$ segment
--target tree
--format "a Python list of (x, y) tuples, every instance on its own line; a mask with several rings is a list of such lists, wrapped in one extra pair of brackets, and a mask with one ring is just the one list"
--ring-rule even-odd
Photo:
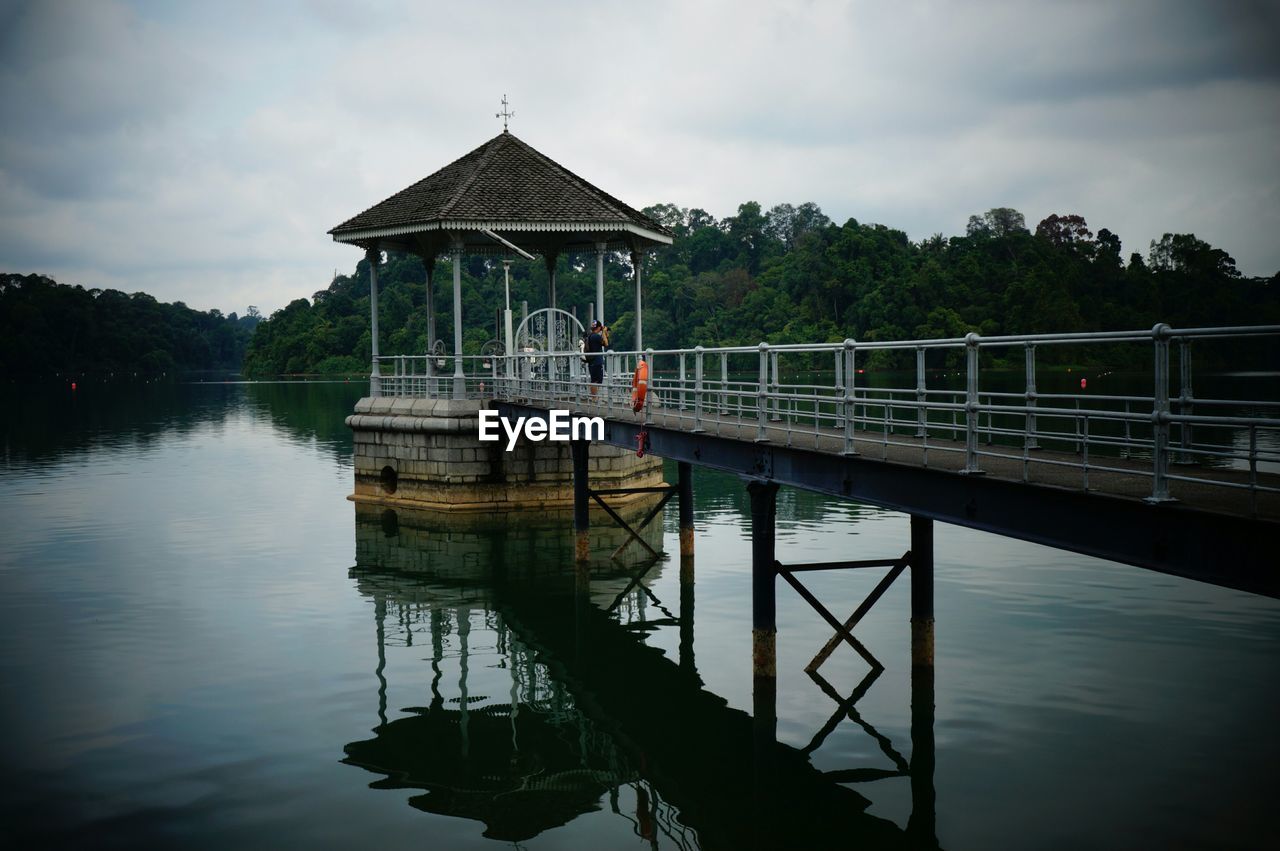
[(970, 216), (966, 228), (966, 237), (976, 238), (989, 237), (992, 233), (990, 225), (984, 217), (975, 214)]
[(1021, 213), (1014, 209), (1006, 207), (997, 207), (989, 210), (984, 216), (987, 226), (993, 236), (1000, 237), (1026, 231), (1025, 218)]
[(1084, 218), (1075, 214), (1064, 215), (1052, 214), (1037, 224), (1036, 236), (1046, 239), (1053, 245), (1060, 248), (1071, 247), (1077, 248), (1092, 244), (1093, 234), (1089, 229)]

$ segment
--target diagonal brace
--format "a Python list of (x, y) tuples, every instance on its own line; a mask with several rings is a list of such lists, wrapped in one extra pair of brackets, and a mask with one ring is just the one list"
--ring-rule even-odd
[(629, 524), (608, 505), (598, 491), (591, 491), (590, 495), (615, 522), (629, 533), (629, 537), (611, 554), (611, 558), (616, 558), (634, 539), (655, 558), (660, 558), (659, 553), (640, 537), (639, 533), (651, 522), (674, 495), (677, 489), (673, 487), (667, 487), (663, 496), (642, 521), (635, 529)]
[(835, 630), (836, 635), (831, 641), (838, 643), (839, 639), (844, 639), (872, 668), (883, 669), (883, 665), (853, 636), (847, 627), (839, 622), (819, 600), (779, 563), (775, 562), (775, 569), (819, 614)]
[[(883, 595), (909, 564), (910, 554), (906, 553), (894, 563), (892, 568), (882, 579), (842, 626), (844, 631), (851, 631), (856, 625)], [(841, 634), (839, 629), (836, 635), (831, 638), (805, 668), (806, 671), (813, 671), (823, 664), (838, 645)]]

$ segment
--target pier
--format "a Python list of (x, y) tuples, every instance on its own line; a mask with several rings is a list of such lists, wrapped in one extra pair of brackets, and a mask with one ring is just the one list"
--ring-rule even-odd
[[(673, 241), (663, 226), (572, 174), (505, 131), (475, 151), (331, 230), (334, 240), (363, 248), (369, 267), (372, 340), (370, 392), (346, 421), (355, 433), (355, 502), (367, 511), (431, 508), (447, 514), (447, 528), (493, 512), (518, 526), (552, 512), (572, 588), (553, 577), (515, 583), (499, 574), (493, 604), (512, 635), (549, 667), (595, 726), (613, 731), (613, 744), (638, 754), (638, 768), (601, 772), (544, 818), (558, 824), (630, 776), (645, 776), (702, 835), (737, 848), (752, 837), (731, 827), (734, 813), (700, 811), (699, 784), (740, 785), (742, 807), (755, 800), (762, 812), (844, 811), (843, 835), (872, 837), (875, 843), (933, 847), (934, 522), (954, 524), (1268, 597), (1280, 598), (1280, 400), (1195, 393), (1193, 360), (1254, 372), (1275, 368), (1280, 327), (1172, 328), (937, 339), (855, 340), (672, 349), (643, 346), (643, 253)], [(750, 495), (752, 687), (752, 714), (728, 711), (701, 687), (692, 662), (692, 590), (698, 523), (692, 499), (699, 467), (736, 474)], [(895, 769), (813, 770), (807, 756), (843, 718), (858, 720), (855, 705), (884, 667), (857, 639), (857, 624), (905, 573), (910, 584), (911, 758), (881, 742)], [(651, 523), (673, 499), (679, 510), (681, 614), (667, 613), (681, 631), (681, 663), (666, 665), (590, 599), (622, 552), (660, 562)], [(778, 549), (775, 531), (778, 487), (793, 487), (910, 514), (910, 536), (893, 552), (850, 552), (842, 560), (807, 564)], [(831, 629), (831, 638), (804, 669), (839, 709), (807, 751), (777, 743), (776, 595), (780, 579)], [(629, 253), (634, 276), (633, 339), (600, 354), (604, 378), (594, 381), (579, 343), (587, 326), (557, 303), (555, 268), (561, 254), (592, 254), (597, 264), (596, 298), (583, 313), (604, 318), (604, 256)], [(461, 266), (467, 254), (545, 261), (549, 284), (545, 309), (501, 309), (494, 337), (478, 355), (463, 352)], [(426, 271), (428, 346), (423, 354), (379, 354), (377, 276), (383, 250), (418, 254)], [(388, 724), (383, 706), (376, 740), (349, 745), (349, 761), (393, 777), (421, 776), (422, 789), (453, 788), (449, 767), (400, 765), (398, 737), (418, 734), (455, 741), (454, 724), (466, 724), (465, 693), (454, 718), (442, 705)], [(547, 425), (564, 412), (603, 420), (603, 440), (550, 443), (522, 436), (511, 450), (478, 440), (480, 411)], [(863, 813), (862, 798), (845, 784), (910, 777), (913, 812), (905, 833)], [(836, 570), (872, 571), (879, 581), (849, 615), (834, 610), (806, 585), (807, 574)], [(1142, 391), (1064, 386), (1056, 363), (1140, 363)], [(436, 261), (447, 255), (453, 274), (453, 351), (436, 337), (433, 292)], [(868, 676), (848, 695), (822, 678), (821, 666), (842, 643), (868, 663)], [(722, 741), (689, 743), (670, 730), (652, 734), (650, 718), (675, 708), (724, 733)], [(498, 788), (489, 796), (422, 801), (423, 806), (499, 822)], [(659, 705), (622, 687), (615, 702), (586, 687), (620, 675), (645, 681), (670, 699)], [(504, 553), (477, 556), (499, 571), (517, 562)], [(618, 600), (642, 586), (643, 566), (629, 574)], [(718, 776), (691, 752), (711, 747)], [(663, 480), (662, 459), (675, 463), (675, 482)], [(510, 827), (493, 834), (516, 839), (525, 828)], [(642, 372), (648, 395), (635, 393)], [(528, 736), (554, 735), (533, 725)]]

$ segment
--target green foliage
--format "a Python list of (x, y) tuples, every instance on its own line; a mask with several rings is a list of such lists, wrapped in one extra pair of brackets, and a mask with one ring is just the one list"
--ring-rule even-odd
[(218, 311), (198, 312), (179, 302), (173, 304), (159, 303), (151, 295), (62, 285), (40, 275), (0, 274), (0, 363), (9, 377), (27, 378), (119, 375), (152, 378), (188, 371), (239, 371), (252, 331), (260, 321), (253, 309), (246, 317), (224, 316)]
[[(662, 203), (644, 211), (674, 231), (675, 244), (650, 254), (644, 269), (644, 343), (655, 348), (822, 341), (957, 337), (974, 330), (984, 335), (1147, 328), (1159, 321), (1179, 326), (1280, 323), (1280, 279), (1243, 279), (1230, 256), (1191, 235), (1168, 235), (1151, 246), (1149, 263), (1135, 253), (1126, 266), (1119, 239), (1105, 227), (1094, 233), (1079, 214), (1050, 215), (1030, 233), (1020, 212), (1000, 207), (971, 217), (965, 236), (934, 234), (916, 245), (901, 231), (877, 224), (833, 223), (813, 204), (780, 204), (767, 211), (749, 201), (719, 222), (703, 210)], [(367, 370), (370, 351), (368, 269), (362, 260), (352, 276), (338, 276), (327, 289), (292, 303), (259, 325), (244, 363), (247, 375)], [(393, 253), (379, 273), (382, 354), (423, 354), (427, 346), (425, 270), (420, 258)], [(477, 256), (466, 260), (463, 271), (464, 350), (472, 355), (497, 334), (494, 317), (503, 297), (501, 261)], [(634, 286), (628, 258), (617, 253), (606, 260), (606, 305), (615, 348), (630, 349), (634, 344)], [(576, 306), (581, 319), (595, 296), (595, 264), (591, 257), (560, 257), (557, 268), (558, 306)], [(548, 275), (544, 263), (516, 262), (511, 269), (512, 302), (518, 325), (522, 300), (535, 309), (546, 304)], [(451, 270), (442, 262), (435, 277), (436, 334), (452, 348)], [(871, 368), (910, 366), (910, 354), (884, 353), (868, 363)]]

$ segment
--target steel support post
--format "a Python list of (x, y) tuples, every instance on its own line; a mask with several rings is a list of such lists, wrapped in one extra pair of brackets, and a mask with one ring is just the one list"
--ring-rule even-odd
[(377, 397), (381, 395), (379, 364), (378, 292), (378, 269), (380, 253), (375, 245), (366, 251), (366, 258), (368, 262), (370, 283), (371, 327), (372, 346), (371, 351), (372, 365), (370, 379), (370, 396)]
[(1153, 478), (1152, 495), (1147, 498), (1148, 502), (1159, 503), (1172, 501), (1168, 486), (1169, 440), (1169, 326), (1162, 323), (1153, 327), (1154, 377), (1152, 422), (1153, 434)]
[(983, 473), (978, 463), (978, 437), (979, 415), (978, 386), (979, 336), (972, 332), (965, 337), (967, 373), (965, 413), (966, 425), (966, 447), (965, 466), (960, 472), (965, 474), (978, 475)]
[(912, 811), (908, 821), (907, 832), (914, 844), (924, 848), (937, 848), (936, 829), (934, 775), (935, 759), (934, 726), (935, 704), (934, 679), (934, 596), (933, 519), (913, 514), (910, 521), (911, 547), (911, 624), (912, 628), (911, 715), (910, 733), (912, 744), (910, 767), (910, 782), (912, 798)]
[(776, 747), (777, 718), (775, 560), (776, 482), (756, 480), (747, 485), (751, 503), (752, 524), (753, 696), (753, 741), (754, 789), (758, 813), (766, 816), (774, 807), (774, 758)]
[(776, 572), (775, 539), (776, 500), (778, 486), (775, 482), (756, 480), (747, 485), (750, 497), (752, 521), (752, 602), (753, 624), (753, 673), (758, 683), (763, 678), (772, 682), (776, 677), (776, 613), (775, 582)]
[(935, 759), (934, 723), (935, 717), (935, 668), (931, 665), (913, 665), (911, 673), (911, 711), (910, 732), (912, 747), (909, 771), (912, 807), (905, 831), (913, 848), (937, 848), (936, 825), (936, 796), (934, 783)]
[(679, 527), (680, 552), (683, 572), (683, 558), (694, 556), (694, 518), (692, 476), (692, 465), (687, 462), (678, 462), (677, 467), (678, 473)]
[(684, 462), (678, 462), (679, 527), (680, 541), (680, 567), (679, 664), (682, 669), (695, 672), (693, 634), (694, 608), (694, 536), (692, 486), (692, 465)]
[(910, 567), (911, 589), (912, 661), (913, 666), (933, 666), (934, 655), (933, 519), (912, 514), (910, 519), (911, 553)]
[(685, 671), (696, 672), (694, 649), (694, 611), (695, 591), (693, 557), (691, 552), (687, 557), (682, 555), (679, 576), (680, 589), (679, 612), (679, 643), (678, 647), (679, 667)]
[(575, 552), (575, 562), (582, 571), (590, 560), (589, 532), (589, 511), (590, 499), (588, 461), (589, 445), (588, 441), (576, 440), (571, 443), (573, 471)]

